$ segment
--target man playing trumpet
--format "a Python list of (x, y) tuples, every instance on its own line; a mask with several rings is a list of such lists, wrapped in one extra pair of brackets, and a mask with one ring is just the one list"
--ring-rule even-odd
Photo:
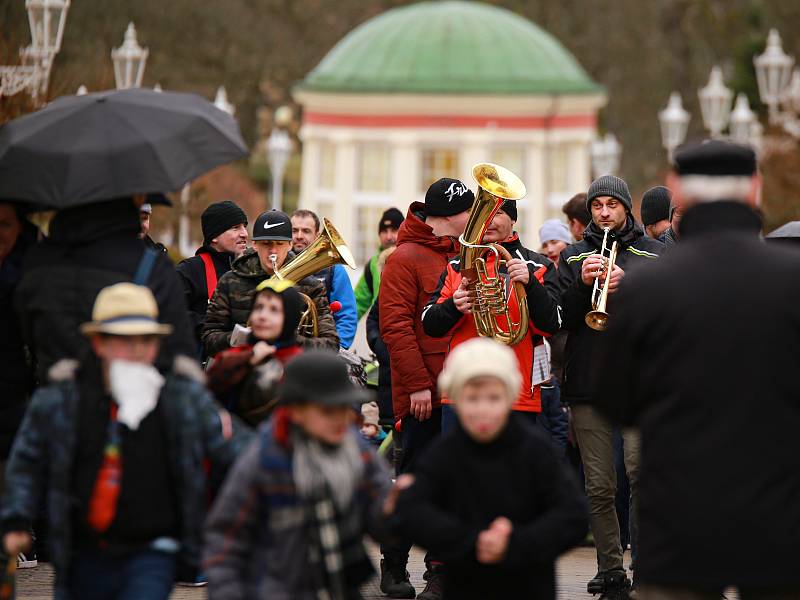
[[(587, 324), (587, 313), (594, 311), (605, 319), (613, 319), (613, 298), (608, 311), (605, 300), (617, 291), (628, 270), (657, 259), (664, 248), (663, 244), (647, 236), (631, 214), (632, 200), (626, 182), (607, 174), (595, 180), (588, 190), (587, 203), (592, 219), (583, 236), (583, 240), (568, 247), (561, 253), (558, 272), (563, 314), (562, 327), (568, 331), (562, 398), (571, 406), (572, 423), (581, 453), (590, 508), (590, 522), (597, 550), (598, 573), (587, 585), (588, 593), (602, 593), (601, 599), (626, 599), (630, 584), (624, 570), (619, 525), (615, 511), (616, 479), (611, 425), (588, 404), (592, 396), (592, 367), (601, 348), (598, 344), (600, 333)], [(636, 531), (637, 486), (639, 463), (639, 439), (635, 431), (623, 431), (625, 467), (631, 488), (632, 542), (635, 549)], [(615, 241), (616, 258), (613, 265), (609, 261)]]

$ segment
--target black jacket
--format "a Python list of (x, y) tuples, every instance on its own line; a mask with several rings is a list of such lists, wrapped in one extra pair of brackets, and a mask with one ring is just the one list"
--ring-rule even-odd
[[(144, 242), (140, 238), (139, 213), (129, 198), (97, 203), (62, 211), (55, 216), (50, 226), (50, 238), (30, 249), (25, 264), (25, 271), (15, 296), (15, 306), (20, 318), (25, 340), (37, 356), (39, 380), (44, 382), (49, 368), (60, 359), (81, 357), (89, 347), (87, 339), (79, 331), (79, 324), (90, 321), (96, 295), (103, 288), (116, 283), (132, 280), (145, 250)], [(174, 332), (164, 338), (157, 363), (160, 369), (169, 369), (176, 354), (196, 356), (196, 345), (187, 316), (181, 283), (173, 265), (165, 253), (158, 253), (147, 283), (158, 303), (159, 321), (173, 325)]]
[(800, 400), (797, 384), (797, 368), (800, 349), (800, 256), (795, 252), (759, 241), (760, 220), (748, 207), (734, 202), (718, 202), (690, 208), (681, 223), (681, 242), (653, 267), (635, 274), (621, 290), (606, 340), (609, 347), (598, 384), (597, 405), (614, 419), (641, 428), (642, 460), (639, 480), (640, 542), (636, 576), (643, 583), (685, 587), (761, 586), (796, 589), (798, 546), (800, 535)]
[[(564, 401), (570, 403), (587, 403), (591, 396), (591, 379), (590, 370), (595, 354), (597, 340), (604, 335), (588, 327), (585, 322), (585, 314), (591, 310), (591, 298), (593, 286), (586, 286), (581, 279), (581, 270), (584, 259), (593, 254), (600, 254), (604, 232), (592, 221), (585, 231), (583, 240), (570, 245), (561, 253), (558, 272), (563, 322), (561, 327), (568, 331), (565, 362), (561, 393)], [(644, 230), (629, 216), (626, 225), (618, 232), (612, 232), (608, 239), (608, 246), (615, 239), (619, 242), (616, 264), (626, 272), (626, 276), (641, 266), (653, 263), (663, 251), (664, 244), (645, 235)], [(613, 321), (616, 298), (609, 294), (607, 309)]]
[(33, 388), (33, 370), (32, 357), (26, 348), (22, 338), (19, 321), (13, 309), (13, 300), (14, 292), (23, 275), (23, 260), (26, 253), (36, 240), (37, 230), (31, 223), (23, 222), (23, 229), (10, 253), (0, 263), (0, 461), (8, 457), (13, 439), (24, 415), (27, 399)]
[[(444, 599), (479, 600), (522, 598), (541, 600), (555, 599), (554, 561), (560, 554), (579, 542), (587, 532), (587, 511), (585, 500), (572, 476), (557, 456), (550, 440), (512, 413), (508, 424), (497, 439), (487, 445), (473, 441), (459, 425), (441, 437), (428, 448), (415, 473), (415, 484), (399, 496), (397, 528), (417, 543), (433, 552), (445, 562)], [(512, 521), (512, 532), (504, 561), (496, 565), (483, 565), (476, 560), (475, 546), (478, 535), (501, 515)]]
[(208, 254), (212, 259), (218, 281), (226, 273), (231, 270), (231, 265), (236, 256), (232, 253), (220, 252), (208, 246), (204, 245), (196, 251), (195, 256), (185, 259), (178, 264), (177, 269), (182, 281), (190, 319), (198, 344), (201, 343), (201, 335), (209, 301), (205, 265), (199, 254)]
[(366, 334), (368, 345), (377, 358), (379, 366), (378, 381), (378, 404), (381, 419), (390, 419), (393, 415), (392, 398), (390, 357), (388, 349), (381, 335), (380, 328), (379, 305), (376, 296), (376, 300), (372, 305), (368, 313), (366, 324)]

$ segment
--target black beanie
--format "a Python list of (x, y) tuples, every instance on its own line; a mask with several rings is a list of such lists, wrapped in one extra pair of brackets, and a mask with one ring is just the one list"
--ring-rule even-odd
[(505, 200), (499, 209), (505, 213), (510, 217), (512, 221), (516, 222), (518, 217), (517, 205), (515, 200)]
[(425, 197), (425, 215), (430, 216), (452, 216), (470, 209), (474, 200), (474, 194), (464, 183), (456, 179), (448, 178), (442, 178), (432, 184), (427, 191)]
[(381, 217), (379, 224), (378, 231), (379, 233), (389, 228), (398, 229), (404, 220), (404, 216), (399, 209), (393, 207), (386, 210)]
[(591, 212), (591, 203), (595, 198), (607, 196), (612, 197), (623, 203), (629, 213), (632, 209), (632, 200), (630, 192), (625, 181), (612, 175), (605, 175), (598, 178), (592, 182), (588, 190), (586, 203), (587, 209)]
[(670, 214), (671, 193), (669, 189), (663, 186), (655, 186), (646, 191), (642, 197), (641, 210), (641, 214), (642, 224), (646, 226), (662, 220), (669, 220)]
[(248, 225), (247, 216), (241, 208), (233, 202), (229, 200), (224, 200), (210, 205), (205, 209), (201, 216), (201, 224), (205, 245), (210, 244), (212, 240), (229, 229), (240, 224)]

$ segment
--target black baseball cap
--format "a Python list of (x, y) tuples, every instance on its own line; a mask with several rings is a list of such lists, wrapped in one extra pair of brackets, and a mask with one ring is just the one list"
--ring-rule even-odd
[(329, 406), (344, 406), (363, 403), (374, 399), (370, 392), (354, 385), (349, 376), (347, 365), (335, 352), (321, 350), (309, 350), (288, 363), (284, 372), (284, 379), (278, 393), (279, 401), (282, 405), (315, 404)]
[(273, 209), (265, 212), (259, 215), (254, 224), (252, 238), (253, 241), (264, 241), (268, 240), (277, 241), (292, 241), (292, 227), (290, 217), (284, 212)]

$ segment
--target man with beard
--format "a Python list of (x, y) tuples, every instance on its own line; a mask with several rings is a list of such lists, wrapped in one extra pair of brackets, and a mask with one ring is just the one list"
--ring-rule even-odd
[[(626, 183), (617, 177), (605, 175), (591, 183), (587, 196), (587, 206), (593, 220), (586, 229), (582, 240), (566, 248), (561, 254), (558, 271), (563, 313), (563, 326), (568, 332), (562, 399), (571, 406), (574, 427), (584, 468), (587, 494), (590, 506), (590, 522), (596, 545), (599, 571), (587, 586), (588, 593), (602, 593), (601, 599), (626, 599), (630, 583), (624, 570), (619, 525), (615, 509), (617, 481), (615, 472), (611, 424), (588, 404), (593, 394), (591, 372), (600, 347), (598, 343), (604, 334), (589, 327), (584, 318), (592, 308), (592, 295), (594, 283), (597, 279), (602, 287), (610, 277), (608, 311), (614, 320), (614, 297), (628, 271), (652, 263), (663, 250), (663, 244), (646, 236), (642, 228), (633, 220), (631, 196)], [(623, 433), (625, 466), (630, 483), (634, 526), (636, 520), (639, 443), (638, 434), (626, 429)], [(605, 259), (600, 254), (606, 230), (608, 248), (615, 240), (618, 244), (616, 264), (609, 274)]]

